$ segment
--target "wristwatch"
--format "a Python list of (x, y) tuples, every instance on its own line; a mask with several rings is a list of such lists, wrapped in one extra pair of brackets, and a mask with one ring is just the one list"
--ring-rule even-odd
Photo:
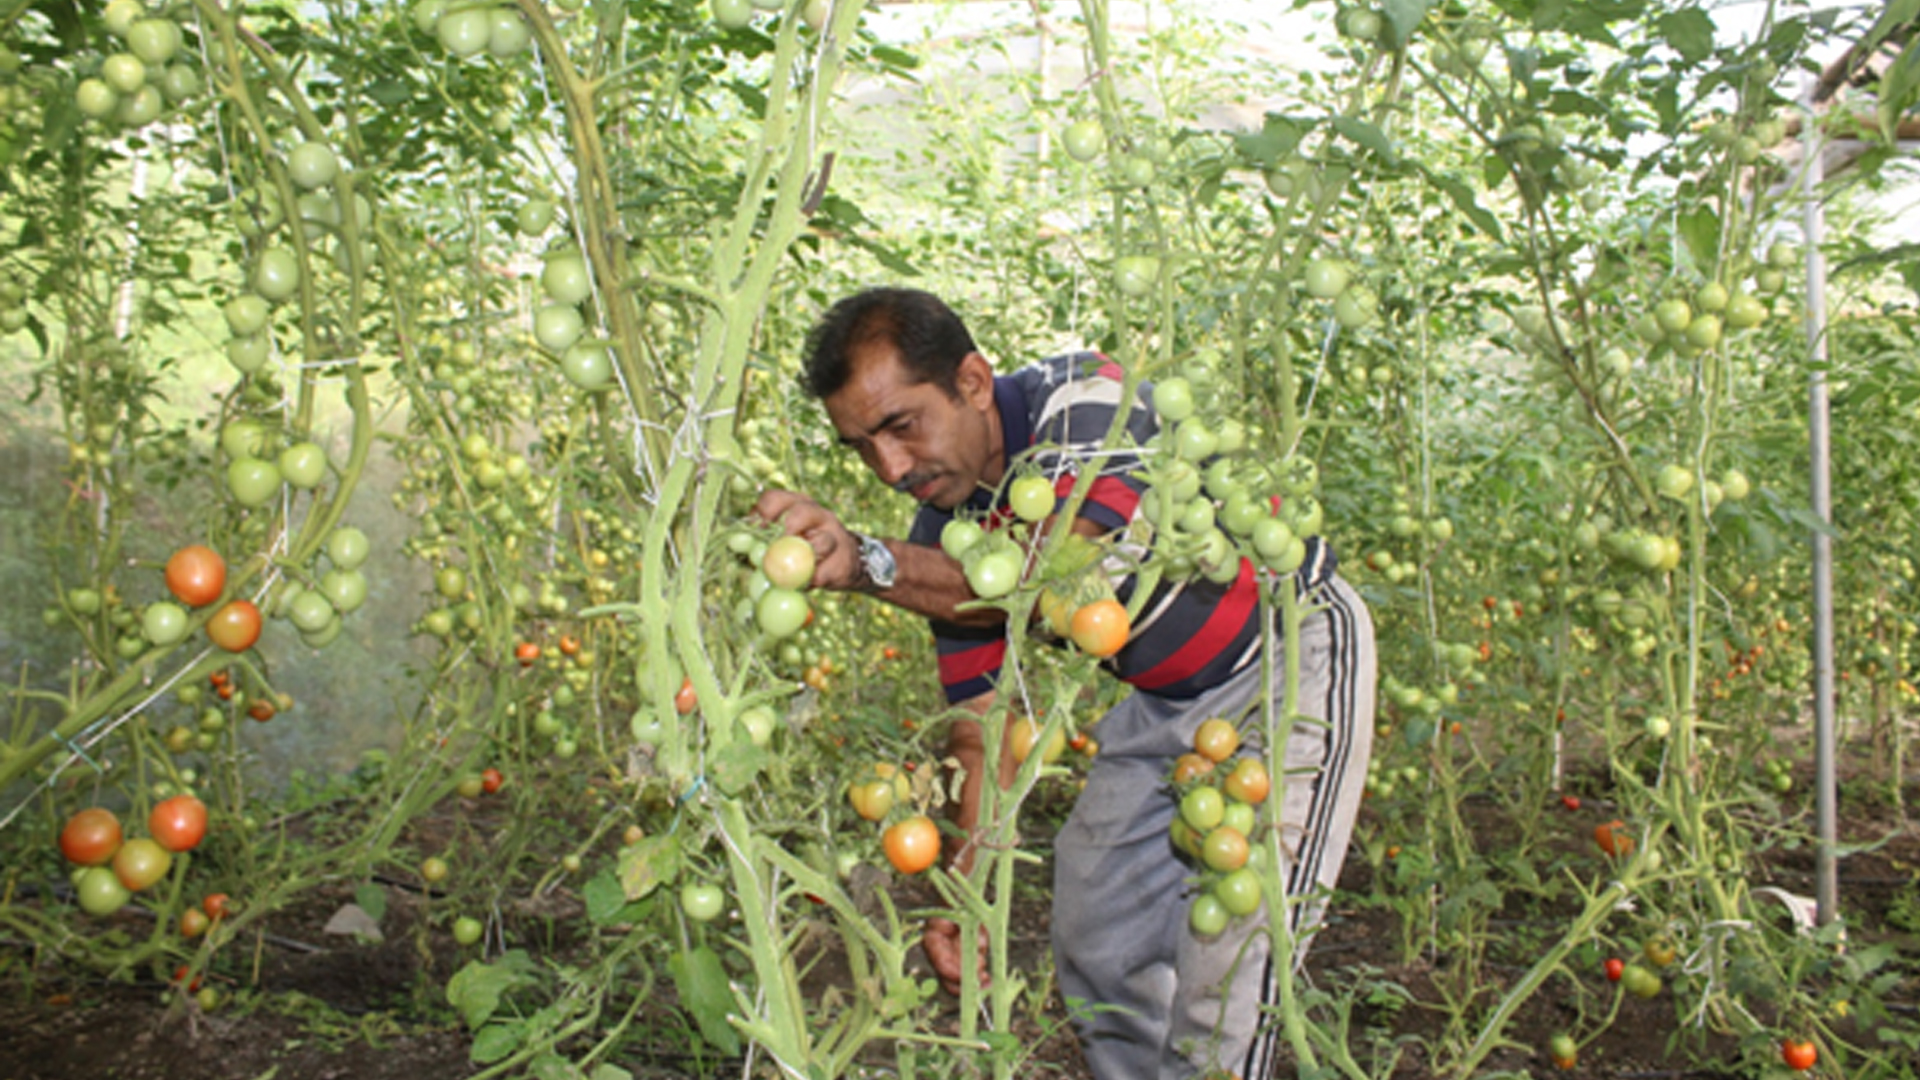
[(897, 563), (895, 557), (883, 542), (875, 538), (861, 534), (854, 534), (859, 545), (861, 565), (870, 588), (874, 590), (885, 590), (894, 586), (897, 576)]

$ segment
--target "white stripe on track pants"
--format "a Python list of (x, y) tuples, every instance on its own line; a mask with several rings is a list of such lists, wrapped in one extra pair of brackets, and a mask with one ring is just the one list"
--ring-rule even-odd
[[(1056, 838), (1052, 937), (1061, 990), (1073, 1011), (1086, 1059), (1097, 1080), (1183, 1080), (1217, 1066), (1246, 1080), (1266, 1080), (1272, 1073), (1273, 1031), (1262, 1031), (1261, 1004), (1277, 998), (1264, 913), (1235, 921), (1216, 940), (1200, 941), (1188, 929), (1189, 892), (1183, 880), (1195, 873), (1170, 846), (1169, 826), (1177, 809), (1163, 780), (1174, 758), (1190, 749), (1194, 728), (1210, 716), (1238, 717), (1253, 701), (1261, 680), (1259, 665), (1194, 699), (1174, 701), (1136, 692), (1106, 715), (1095, 730), (1101, 748), (1074, 810)], [(1328, 725), (1296, 724), (1287, 749), (1288, 779), (1269, 797), (1283, 799), (1284, 873), (1291, 896), (1311, 898), (1291, 909), (1300, 958), (1324, 905), (1312, 897), (1336, 883), (1362, 797), (1372, 738), (1376, 670), (1372, 622), (1362, 599), (1337, 576), (1307, 599), (1317, 609), (1303, 621), (1299, 711)], [(1270, 691), (1278, 702), (1284, 676), (1277, 670)]]

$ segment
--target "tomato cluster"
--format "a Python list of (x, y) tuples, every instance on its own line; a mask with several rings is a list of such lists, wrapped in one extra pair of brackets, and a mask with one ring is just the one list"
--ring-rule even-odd
[(1271, 778), (1263, 760), (1256, 756), (1235, 756), (1241, 748), (1241, 735), (1233, 723), (1219, 716), (1203, 720), (1194, 731), (1192, 752), (1177, 759), (1169, 777), (1178, 796), (1178, 809), (1169, 830), (1175, 848), (1202, 867), (1202, 889), (1189, 908), (1189, 924), (1195, 934), (1208, 938), (1222, 932), (1233, 918), (1252, 915), (1260, 907), (1263, 891), (1259, 872), (1269, 853), (1260, 841), (1272, 824), (1261, 815), (1271, 790)]
[(101, 806), (82, 809), (70, 816), (59, 833), (59, 845), (63, 855), (78, 867), (74, 880), (79, 903), (89, 914), (106, 915), (120, 909), (135, 894), (158, 883), (173, 866), (173, 855), (194, 850), (206, 835), (208, 818), (206, 805), (195, 796), (183, 794), (167, 798), (154, 805), (147, 819), (150, 836), (125, 839), (119, 818)]

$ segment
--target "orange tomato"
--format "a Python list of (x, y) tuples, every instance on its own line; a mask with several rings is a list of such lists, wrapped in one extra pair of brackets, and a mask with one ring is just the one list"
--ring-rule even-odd
[(1270, 775), (1264, 763), (1256, 758), (1243, 758), (1235, 764), (1222, 785), (1226, 795), (1240, 802), (1256, 805), (1265, 801), (1271, 791)]
[(1130, 631), (1130, 619), (1124, 606), (1114, 599), (1101, 599), (1081, 606), (1073, 614), (1070, 625), (1071, 636), (1076, 645), (1089, 654), (1099, 658), (1110, 657), (1119, 651), (1127, 642)]
[(1239, 732), (1231, 722), (1221, 717), (1213, 717), (1204, 721), (1197, 728), (1193, 738), (1194, 752), (1216, 764), (1224, 762), (1234, 754), (1241, 742)]
[(933, 866), (940, 854), (941, 844), (938, 828), (932, 820), (924, 815), (915, 815), (892, 825), (882, 834), (883, 849), (889, 862), (902, 874), (918, 874)]
[(100, 866), (110, 861), (121, 845), (123, 835), (120, 823), (112, 812), (103, 808), (95, 807), (78, 811), (68, 819), (60, 835), (59, 841), (62, 852), (69, 861), (82, 866)]
[(1634, 837), (1627, 832), (1625, 823), (1618, 819), (1594, 827), (1593, 837), (1596, 845), (1603, 854), (1613, 857), (1624, 857), (1631, 854), (1635, 845)]
[(674, 700), (674, 704), (677, 712), (683, 716), (694, 711), (699, 702), (690, 678), (683, 678), (683, 684), (676, 694)]
[(205, 545), (194, 544), (178, 549), (169, 559), (165, 568), (165, 578), (168, 589), (177, 598), (190, 607), (201, 607), (216, 600), (224, 590), (226, 575), (224, 559)]
[(530, 666), (537, 661), (541, 653), (541, 649), (536, 643), (529, 641), (522, 641), (515, 647), (515, 657), (522, 666)]
[(1187, 753), (1176, 759), (1172, 774), (1172, 782), (1176, 784), (1184, 784), (1208, 774), (1213, 770), (1215, 763), (1197, 754)]

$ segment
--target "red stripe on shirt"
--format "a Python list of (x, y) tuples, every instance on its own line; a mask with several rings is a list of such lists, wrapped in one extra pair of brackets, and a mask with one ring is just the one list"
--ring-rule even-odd
[(951, 686), (988, 675), (997, 670), (1003, 663), (1007, 646), (1005, 639), (999, 639), (957, 652), (940, 655), (938, 659), (938, 671), (941, 684)]
[(1183, 645), (1159, 664), (1126, 680), (1140, 689), (1153, 690), (1172, 685), (1195, 675), (1236, 638), (1257, 606), (1258, 594), (1251, 562), (1243, 557), (1236, 580), (1214, 609), (1204, 625)]
[(1110, 379), (1117, 382), (1124, 382), (1125, 376), (1124, 370), (1116, 363), (1107, 359), (1101, 366), (1096, 369), (1095, 374), (1099, 377)]
[(1088, 500), (1110, 510), (1124, 520), (1131, 520), (1142, 495), (1118, 476), (1100, 476), (1093, 481), (1089, 493)]

